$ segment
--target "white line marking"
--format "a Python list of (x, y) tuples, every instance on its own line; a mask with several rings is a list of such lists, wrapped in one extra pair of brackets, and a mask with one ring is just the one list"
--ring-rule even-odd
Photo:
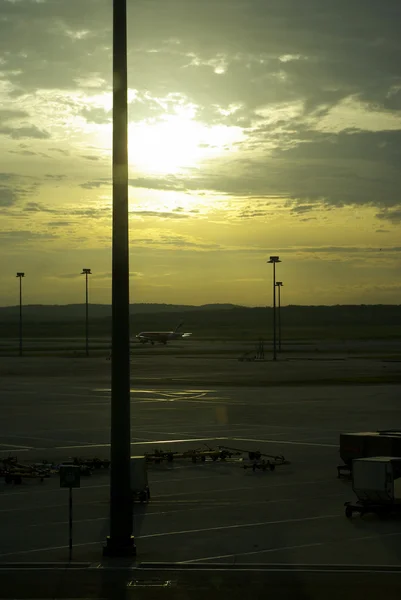
[(277, 440), (269, 439), (261, 439), (245, 438), (233, 437), (229, 439), (236, 441), (254, 442), (263, 443), (272, 443), (292, 445), (296, 445), (315, 446), (322, 447), (339, 448), (338, 444), (311, 443), (307, 442), (297, 441)]
[[(142, 536), (136, 536), (136, 539), (145, 539), (157, 537), (161, 537), (175, 535), (183, 535), (213, 531), (218, 531), (232, 529), (237, 529), (249, 527), (254, 527), (279, 524), (300, 522), (323, 519), (344, 517), (342, 515), (324, 515), (322, 516), (305, 518), (301, 519), (293, 519), (277, 521), (273, 521), (254, 523), (217, 527), (202, 529), (187, 530), (153, 534)], [(19, 555), (65, 549), (69, 546), (55, 546), (57, 547), (36, 548), (28, 550), (4, 553), (0, 554), (0, 557)], [(79, 547), (99, 544), (100, 546), (102, 542), (97, 541), (95, 542), (91, 542), (75, 544), (72, 547)]]
[(336, 514), (334, 515), (323, 515), (315, 517), (310, 517), (302, 518), (271, 521), (251, 523), (232, 525), (198, 529), (174, 531), (172, 532), (158, 533), (141, 536), (137, 536), (137, 539), (145, 539), (159, 537), (178, 535), (185, 535), (197, 533), (202, 533), (214, 531), (222, 531), (234, 529), (240, 529), (254, 527), (259, 527), (289, 523), (293, 523), (326, 519), (343, 517), (343, 515)]
[(183, 561), (179, 561), (180, 564), (187, 564), (200, 562), (205, 561), (214, 560), (218, 560), (224, 558), (229, 558), (246, 556), (265, 553), (275, 552), (283, 550), (288, 550), (304, 548), (324, 545), (324, 543), (312, 543), (308, 544), (290, 546), (286, 546), (269, 549), (261, 550), (239, 553), (227, 554), (223, 555), (211, 556)]
[(0, 444), (0, 446), (4, 446), (5, 448), (6, 449), (2, 451), (6, 451), (9, 447), (9, 449), (13, 449), (15, 452), (15, 449), (18, 449), (31, 450), (35, 448), (31, 446), (27, 446), (21, 445), (23, 446), (18, 445), (8, 444)]

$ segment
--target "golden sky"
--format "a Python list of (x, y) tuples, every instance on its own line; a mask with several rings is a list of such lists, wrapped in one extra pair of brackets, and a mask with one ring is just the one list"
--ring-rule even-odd
[[(128, 0), (129, 80), (130, 241), (131, 301), (194, 304), (227, 302), (248, 305), (270, 305), (272, 268), (266, 262), (271, 254), (281, 256), (276, 278), (283, 281), (282, 304), (400, 303), (401, 139), (401, 40), (398, 29), (401, 16), (400, 0), (386, 0), (385, 8), (374, 0), (221, 0)], [(72, 303), (84, 300), (83, 266), (92, 268), (90, 301), (103, 304), (111, 301), (111, 0), (1, 0), (0, 30), (0, 305), (14, 304), (18, 301), (16, 271), (25, 271), (24, 298), (26, 303)]]

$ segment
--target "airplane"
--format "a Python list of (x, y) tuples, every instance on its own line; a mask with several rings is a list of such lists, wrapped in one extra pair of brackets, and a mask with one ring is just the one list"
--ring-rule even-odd
[(173, 340), (191, 337), (192, 333), (181, 333), (178, 331), (183, 324), (183, 322), (181, 322), (174, 331), (164, 332), (142, 332), (136, 335), (136, 337), (140, 342), (144, 344), (150, 342), (153, 346), (155, 342), (163, 343), (165, 346), (169, 340)]

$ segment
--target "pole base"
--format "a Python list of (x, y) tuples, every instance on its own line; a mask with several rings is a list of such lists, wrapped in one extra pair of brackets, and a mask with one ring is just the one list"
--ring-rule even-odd
[(106, 541), (106, 546), (103, 547), (103, 556), (108, 557), (119, 557), (136, 556), (136, 547), (134, 539), (134, 536), (129, 536), (128, 538), (120, 539), (112, 538), (109, 536), (107, 536)]

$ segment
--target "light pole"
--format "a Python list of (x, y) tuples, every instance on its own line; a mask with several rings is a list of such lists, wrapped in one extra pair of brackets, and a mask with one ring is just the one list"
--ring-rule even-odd
[(132, 556), (137, 554), (133, 534), (133, 512), (130, 479), (130, 454), (131, 434), (130, 405), (130, 363), (129, 300), (129, 240), (128, 217), (128, 137), (127, 76), (127, 17), (126, 0), (113, 0), (113, 157), (112, 161), (113, 183), (112, 267), (112, 344), (111, 367), (111, 461), (110, 484), (110, 533), (103, 551), (105, 556)]
[(278, 289), (278, 338), (279, 352), (281, 352), (281, 288), (284, 284), (280, 281), (276, 281), (276, 286)]
[(88, 302), (88, 277), (91, 273), (91, 269), (85, 268), (83, 268), (83, 270), (81, 274), (84, 274), (86, 279), (86, 326), (85, 330), (86, 334), (86, 355), (88, 358), (89, 354), (89, 323)]
[(16, 277), (19, 278), (19, 356), (22, 356), (22, 278), (26, 275), (22, 272), (17, 272), (17, 273)]
[(271, 256), (268, 262), (273, 264), (273, 360), (277, 360), (276, 343), (276, 300), (275, 287), (276, 289), (275, 280), (275, 269), (276, 263), (281, 262), (278, 256)]

